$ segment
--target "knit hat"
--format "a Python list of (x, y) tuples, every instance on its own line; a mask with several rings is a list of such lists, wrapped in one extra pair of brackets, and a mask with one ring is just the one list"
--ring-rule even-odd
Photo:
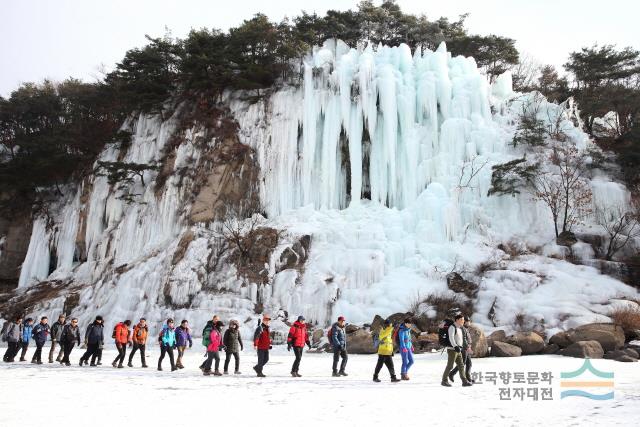
[(391, 324), (391, 320), (389, 319), (385, 319), (383, 323), (384, 323), (385, 326), (389, 326)]
[(297, 320), (301, 322), (301, 321), (305, 321), (305, 320), (304, 316), (300, 315), (301, 316), (298, 316)]
[(103, 317), (99, 315), (95, 317), (95, 321), (103, 321)]
[(344, 321), (345, 321), (345, 317), (343, 316), (339, 316), (337, 320), (339, 321), (337, 322)]

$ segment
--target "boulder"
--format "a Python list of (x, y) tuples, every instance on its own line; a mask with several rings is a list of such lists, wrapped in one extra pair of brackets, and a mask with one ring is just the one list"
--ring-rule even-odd
[(572, 344), (572, 342), (570, 338), (568, 333), (564, 331), (561, 331), (552, 336), (549, 340), (549, 344), (554, 344), (560, 347), (560, 348), (564, 348), (567, 347)]
[(473, 357), (479, 358), (486, 357), (488, 353), (488, 347), (487, 340), (485, 336), (484, 331), (478, 326), (474, 324), (469, 324), (468, 328), (471, 339), (471, 343), (472, 353)]
[(593, 323), (580, 326), (569, 332), (569, 337), (572, 342), (597, 340), (605, 351), (610, 351), (623, 348), (625, 341), (625, 335), (623, 329), (619, 326), (612, 323)]
[(378, 350), (373, 346), (372, 333), (364, 329), (358, 329), (358, 330), (348, 335), (347, 340), (347, 349), (350, 354), (375, 354)]
[(464, 293), (467, 297), (471, 298), (475, 298), (477, 295), (479, 290), (478, 285), (470, 281), (464, 279), (458, 272), (453, 272), (448, 274), (446, 278), (448, 288), (454, 292), (459, 293)]
[(632, 349), (623, 349), (619, 350), (609, 351), (604, 354), (603, 358), (606, 359), (618, 360), (619, 359), (625, 357), (631, 358), (636, 360), (640, 358), (638, 352)]
[(322, 329), (317, 329), (313, 331), (312, 336), (312, 343), (314, 346), (319, 344), (324, 336), (325, 336), (325, 331)]
[(592, 341), (579, 341), (574, 343), (563, 349), (558, 353), (563, 356), (581, 358), (586, 358), (599, 359), (603, 358), (604, 351), (601, 345), (598, 341), (590, 340)]
[(388, 319), (395, 325), (399, 325), (404, 322), (405, 319), (409, 318), (413, 320), (413, 316), (414, 317), (413, 313), (408, 312), (406, 313), (395, 313), (389, 316)]
[(556, 344), (549, 344), (542, 350), (542, 354), (557, 354), (560, 349), (560, 347)]
[(544, 349), (545, 345), (544, 341), (541, 336), (534, 332), (518, 332), (507, 338), (506, 342), (521, 348), (523, 356), (524, 355), (534, 354), (538, 353)]
[(506, 334), (504, 330), (499, 330), (492, 332), (487, 338), (487, 343), (490, 348), (494, 342), (496, 341), (505, 342), (507, 338)]
[(420, 314), (422, 315), (414, 316), (413, 321), (415, 326), (423, 332), (434, 332), (437, 327), (437, 320), (430, 318), (425, 314)]
[(370, 330), (375, 332), (379, 331), (382, 327), (385, 319), (378, 315), (375, 315), (375, 316), (370, 326)]
[(494, 341), (491, 347), (491, 351), (490, 355), (496, 357), (517, 357), (522, 355), (522, 351), (519, 347), (506, 343), (499, 341)]
[(440, 348), (439, 342), (439, 338), (437, 333), (431, 333), (423, 332), (417, 336), (414, 342), (414, 347), (417, 352), (424, 352), (434, 350)]
[(346, 334), (350, 334), (360, 329), (361, 328), (356, 325), (350, 324), (348, 324), (345, 326), (345, 330)]
[(556, 243), (561, 246), (565, 246), (570, 247), (576, 243), (578, 242), (578, 240), (576, 236), (573, 232), (569, 231), (562, 231), (564, 232), (560, 233), (556, 239)]
[(613, 360), (620, 362), (637, 362), (638, 360), (638, 359), (631, 357), (627, 355), (623, 355)]

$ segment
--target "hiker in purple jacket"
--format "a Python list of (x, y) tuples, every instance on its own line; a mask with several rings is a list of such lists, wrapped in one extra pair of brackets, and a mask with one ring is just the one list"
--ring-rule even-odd
[(187, 320), (182, 320), (182, 321), (179, 327), (175, 329), (176, 347), (177, 345), (178, 355), (176, 365), (177, 369), (183, 369), (182, 358), (187, 347), (192, 348), (192, 338), (190, 334), (190, 330), (189, 325)]

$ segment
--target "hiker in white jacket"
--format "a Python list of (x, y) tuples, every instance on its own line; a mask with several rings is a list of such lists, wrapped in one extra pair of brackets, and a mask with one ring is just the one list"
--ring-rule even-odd
[(451, 387), (451, 385), (448, 380), (449, 373), (453, 369), (454, 363), (458, 368), (463, 386), (470, 386), (473, 384), (467, 380), (464, 370), (464, 364), (462, 356), (463, 336), (462, 327), (464, 323), (464, 317), (461, 313), (455, 316), (455, 320), (448, 330), (448, 337), (450, 345), (447, 348), (448, 361), (442, 377), (442, 386)]

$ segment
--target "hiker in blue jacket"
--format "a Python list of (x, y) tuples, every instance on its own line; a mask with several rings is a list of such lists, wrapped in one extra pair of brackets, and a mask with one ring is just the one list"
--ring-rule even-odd
[[(348, 359), (346, 347), (345, 318), (341, 315), (335, 324), (333, 324), (331, 330), (331, 344), (333, 351), (333, 364), (332, 377), (349, 376), (345, 371)], [(338, 372), (338, 360), (342, 359), (340, 366), (340, 370)]]
[(28, 349), (29, 343), (32, 337), (33, 327), (33, 318), (28, 318), (24, 321), (21, 342), (21, 353), (20, 360), (21, 362), (26, 361), (25, 357)]
[(50, 332), (50, 328), (48, 324), (48, 318), (46, 317), (42, 317), (40, 323), (34, 327), (32, 332), (34, 340), (36, 344), (36, 350), (33, 355), (31, 363), (36, 364), (42, 364), (41, 355), (42, 357), (42, 349), (45, 343)]
[(401, 380), (409, 380), (408, 372), (414, 362), (413, 355), (414, 348), (413, 350), (410, 324), (411, 326), (411, 319), (407, 318), (400, 326), (398, 332), (398, 340), (399, 348), (402, 360), (401, 375)]
[(176, 342), (176, 337), (173, 319), (169, 318), (163, 327), (158, 337), (158, 341), (161, 348), (161, 353), (158, 362), (158, 371), (162, 371), (162, 362), (166, 354), (168, 354), (170, 359), (171, 369), (172, 372), (178, 369), (175, 364), (174, 359), (174, 354), (173, 349), (177, 347)]

